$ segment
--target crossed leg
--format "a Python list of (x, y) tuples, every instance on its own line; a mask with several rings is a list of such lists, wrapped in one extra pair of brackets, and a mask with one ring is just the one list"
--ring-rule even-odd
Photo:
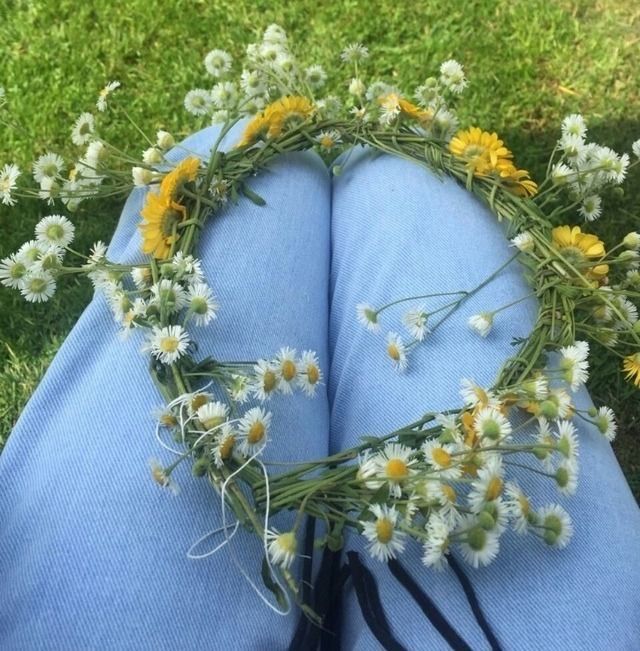
[[(535, 319), (535, 303), (527, 300), (502, 314), (486, 340), (471, 332), (465, 323), (470, 315), (504, 305), (530, 293), (516, 265), (511, 265), (411, 353), (406, 374), (394, 373), (385, 352), (386, 342), (357, 324), (354, 308), (363, 300), (377, 307), (403, 296), (472, 289), (514, 254), (492, 213), (450, 179), (442, 181), (413, 163), (386, 156), (373, 158), (359, 149), (333, 183), (330, 336), (331, 369), (329, 387), (332, 450), (353, 446), (362, 435), (381, 435), (420, 418), (425, 412), (459, 407), (459, 381), (468, 378), (490, 387), (503, 361), (512, 353), (511, 338), (527, 336)], [(574, 520), (575, 534), (568, 548), (557, 552), (532, 537), (522, 538), (508, 532), (501, 538), (501, 553), (489, 567), (468, 572), (485, 613), (504, 649), (632, 649), (640, 642), (640, 514), (608, 442), (594, 427), (580, 425), (582, 471), (578, 493), (564, 502)], [(393, 634), (408, 650), (449, 648), (403, 588), (384, 565), (367, 557), (362, 538), (353, 536), (350, 544), (374, 571)], [(400, 560), (474, 650), (489, 647), (474, 619), (462, 589), (451, 571), (438, 572), (422, 566), (418, 545), (409, 545)], [(346, 601), (344, 616), (344, 649), (378, 649), (352, 593)], [(519, 480), (538, 506), (561, 500), (551, 483), (532, 479), (530, 472)], [(585, 390), (574, 397), (579, 408), (586, 409), (591, 403)], [(402, 329), (398, 313), (391, 311), (388, 319), (389, 329)], [(429, 300), (427, 310), (443, 303)]]
[[(136, 337), (122, 343), (104, 298), (97, 295), (70, 334), (16, 426), (0, 459), (0, 648), (5, 649), (170, 649), (209, 648), (286, 649), (298, 620), (295, 610), (285, 619), (273, 613), (254, 594), (225, 549), (201, 562), (187, 559), (186, 552), (201, 535), (221, 525), (219, 497), (205, 481), (191, 478), (188, 464), (177, 468), (175, 478), (182, 491), (175, 497), (159, 489), (150, 479), (148, 458), (158, 455), (166, 464), (173, 460), (153, 439), (152, 410), (161, 404)], [(330, 180), (323, 163), (313, 155), (297, 154), (280, 159), (268, 172), (252, 180), (252, 188), (268, 201), (262, 208), (244, 199), (224, 211), (206, 228), (199, 248), (206, 276), (221, 305), (217, 320), (196, 334), (199, 358), (210, 354), (221, 360), (246, 360), (276, 354), (282, 345), (316, 350), (323, 368), (328, 366), (327, 346), (330, 198)], [(292, 398), (271, 400), (273, 433), (264, 458), (287, 462), (323, 457), (328, 453), (329, 410), (326, 394), (322, 391), (312, 400), (297, 392)], [(136, 190), (127, 203), (110, 248), (109, 259), (130, 262), (139, 260), (140, 243), (137, 226), (144, 193)], [(254, 535), (239, 531), (231, 544), (244, 569), (260, 584), (261, 545)], [(183, 146), (206, 158), (218, 132), (210, 128), (184, 141)], [(209, 549), (222, 541), (220, 535), (210, 540)]]

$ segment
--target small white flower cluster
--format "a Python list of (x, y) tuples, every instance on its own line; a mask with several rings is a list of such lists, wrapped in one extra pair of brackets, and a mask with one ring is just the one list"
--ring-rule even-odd
[(283, 347), (273, 360), (260, 359), (253, 368), (253, 376), (247, 379), (246, 383), (247, 393), (262, 401), (268, 400), (277, 393), (291, 395), (297, 388), (309, 397), (313, 397), (322, 381), (323, 377), (318, 358), (315, 352), (306, 349), (298, 358), (295, 348)]
[(587, 127), (583, 117), (578, 114), (571, 114), (563, 120), (561, 137), (558, 142), (558, 148), (561, 152), (561, 159), (554, 164), (551, 170), (551, 178), (555, 185), (565, 187), (573, 200), (582, 202), (578, 212), (587, 221), (594, 221), (602, 215), (602, 199), (599, 193), (604, 189), (622, 184), (625, 178), (630, 161), (628, 154), (624, 153), (620, 155), (608, 147), (586, 142)]
[(0, 283), (7, 287), (19, 290), (24, 298), (30, 302), (47, 302), (56, 291), (56, 277), (61, 269), (65, 251), (72, 241), (75, 233), (75, 227), (66, 217), (59, 215), (50, 215), (41, 219), (35, 228), (35, 239), (24, 243), (18, 251), (0, 261)]
[[(428, 322), (429, 314), (423, 305), (404, 313), (402, 320), (403, 325), (411, 340), (407, 342), (398, 332), (391, 331), (387, 333), (386, 344), (386, 352), (396, 370), (401, 372), (407, 369), (408, 363), (407, 356), (412, 347), (424, 341), (429, 332)], [(378, 332), (380, 328), (379, 316), (389, 305), (377, 310), (368, 303), (359, 303), (356, 307), (356, 315), (359, 322), (367, 329), (373, 332)]]
[[(372, 453), (368, 451), (360, 456), (356, 479), (364, 489), (371, 491), (370, 506), (360, 525), (371, 555), (381, 561), (386, 561), (402, 552), (409, 537), (422, 540), (424, 565), (440, 569), (447, 565), (446, 556), (455, 544), (467, 562), (476, 567), (490, 563), (499, 552), (499, 539), (509, 526), (518, 533), (531, 532), (553, 547), (562, 548), (568, 543), (573, 531), (569, 516), (559, 505), (551, 505), (535, 510), (527, 497), (514, 481), (507, 481), (503, 455), (526, 454), (542, 463), (542, 468), (535, 471), (552, 479), (562, 495), (570, 495), (576, 491), (578, 467), (578, 442), (575, 428), (570, 421), (556, 417), (555, 422), (539, 414), (533, 434), (514, 427), (507, 416), (507, 408), (501, 398), (469, 381), (463, 381), (461, 393), (467, 407), (458, 414), (440, 414), (435, 416), (435, 425), (424, 431), (424, 442), (418, 447), (390, 440)], [(518, 404), (523, 408), (530, 402), (543, 402), (552, 398), (546, 380), (534, 379), (516, 390), (522, 399)], [(595, 415), (604, 424), (609, 423), (610, 411), (602, 410)]]
[(4, 205), (13, 206), (17, 202), (14, 196), (14, 192), (17, 188), (17, 180), (21, 173), (19, 167), (14, 164), (5, 164), (0, 171), (0, 200)]

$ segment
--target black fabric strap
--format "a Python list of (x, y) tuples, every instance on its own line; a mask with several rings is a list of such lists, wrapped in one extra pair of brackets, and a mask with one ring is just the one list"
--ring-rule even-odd
[(325, 619), (325, 625), (321, 633), (320, 644), (319, 651), (341, 651), (343, 612), (343, 596), (347, 590), (346, 585), (351, 576), (350, 566), (345, 563), (340, 568), (341, 557), (341, 553), (334, 553), (333, 575), (333, 587), (330, 597), (330, 602)]
[(354, 588), (365, 621), (373, 634), (386, 651), (407, 651), (404, 647), (393, 637), (381, 604), (376, 582), (372, 574), (361, 562), (357, 553), (352, 551), (347, 553), (348, 562), (350, 566)]
[[(304, 548), (304, 557), (302, 571), (302, 599), (303, 603), (310, 604), (310, 592), (312, 576), (313, 549), (315, 529), (315, 518), (309, 516), (306, 522)], [(310, 648), (304, 644), (311, 624), (308, 618), (301, 612), (293, 639), (290, 644), (289, 651), (300, 651)]]
[(391, 559), (388, 563), (388, 567), (394, 576), (399, 582), (409, 593), (425, 614), (429, 620), (454, 651), (472, 651), (472, 649), (456, 631), (429, 597), (411, 577), (396, 559)]
[(455, 559), (451, 553), (448, 557), (449, 565), (453, 570), (462, 586), (472, 611), (480, 627), (483, 631), (490, 644), (492, 651), (502, 651), (502, 648), (488, 622), (485, 617), (471, 583), (469, 579), (463, 571), (459, 564)]

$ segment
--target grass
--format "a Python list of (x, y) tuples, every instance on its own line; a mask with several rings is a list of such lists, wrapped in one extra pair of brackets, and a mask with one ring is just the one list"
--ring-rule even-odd
[[(373, 53), (365, 73), (412, 88), (434, 72), (438, 62), (453, 56), (464, 64), (471, 82), (460, 111), (463, 123), (475, 123), (499, 132), (518, 155), (518, 162), (540, 176), (563, 115), (578, 111), (588, 117), (592, 137), (622, 151), (640, 136), (637, 51), (640, 40), (640, 10), (623, 1), (462, 0), (404, 4), (386, 0), (374, 4), (352, 0), (340, 2), (257, 0), (247, 5), (236, 1), (168, 0), (160, 4), (140, 0), (92, 0), (82, 3), (65, 0), (4, 0), (6, 18), (0, 22), (1, 84), (5, 87), (22, 129), (14, 131), (1, 127), (0, 165), (14, 160), (26, 168), (34, 156), (52, 148), (69, 158), (75, 155), (68, 137), (70, 124), (82, 110), (91, 110), (96, 93), (108, 79), (123, 81), (122, 97), (132, 118), (150, 132), (164, 127), (178, 136), (201, 127), (180, 108), (185, 90), (207, 83), (200, 62), (208, 50), (219, 46), (237, 56), (272, 21), (285, 27), (308, 61), (325, 64), (332, 84), (340, 80), (336, 52), (347, 42), (363, 41)], [(91, 296), (89, 287), (73, 282), (52, 304), (28, 309), (11, 291), (0, 291), (0, 446), (64, 337)], [(640, 450), (634, 434), (640, 426), (639, 394), (618, 378), (616, 364), (597, 354), (589, 386), (595, 401), (611, 405), (619, 415), (622, 428), (614, 447), (635, 494), (640, 497)], [(608, 197), (606, 216), (592, 228), (607, 242), (616, 242), (629, 230), (640, 230), (640, 178), (635, 173), (624, 196)], [(27, 239), (47, 207), (26, 205), (12, 211), (0, 207), (0, 258)], [(83, 209), (75, 218), (81, 233), (77, 246), (84, 249), (97, 239), (108, 239), (118, 216), (117, 204)], [(145, 146), (134, 128), (122, 120), (103, 133), (141, 150)]]

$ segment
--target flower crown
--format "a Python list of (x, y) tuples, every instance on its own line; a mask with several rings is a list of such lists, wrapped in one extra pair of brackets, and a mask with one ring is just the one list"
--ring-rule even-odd
[[(52, 213), (37, 224), (34, 238), (0, 263), (0, 281), (32, 302), (49, 301), (63, 275), (87, 275), (109, 304), (124, 335), (141, 335), (152, 360), (151, 373), (167, 404), (156, 414), (156, 436), (177, 457), (169, 464), (152, 463), (153, 478), (162, 486), (175, 490), (172, 474), (177, 465), (190, 458), (195, 477), (206, 477), (222, 496), (224, 536), (228, 542), (242, 523), (265, 543), (263, 578), (282, 606), (302, 601), (300, 583), (292, 566), (300, 553), (301, 525), (305, 514), (321, 518), (328, 526), (317, 545), (339, 550), (348, 529), (366, 537), (371, 555), (383, 561), (399, 556), (410, 538), (422, 545), (425, 566), (446, 568), (449, 551), (456, 547), (474, 568), (494, 560), (503, 531), (529, 532), (553, 548), (567, 545), (573, 530), (569, 514), (558, 504), (537, 506), (509, 475), (511, 455), (525, 461), (517, 466), (547, 477), (563, 495), (576, 491), (578, 464), (576, 417), (592, 422), (609, 441), (616, 433), (614, 414), (606, 407), (581, 412), (571, 396), (587, 379), (589, 342), (596, 342), (621, 359), (626, 378), (640, 388), (640, 329), (636, 304), (640, 295), (640, 234), (633, 232), (609, 249), (580, 225), (562, 225), (564, 218), (598, 219), (602, 210), (601, 191), (623, 183), (630, 157), (586, 140), (586, 124), (579, 114), (566, 117), (545, 178), (539, 185), (515, 165), (513, 154), (498, 136), (475, 127), (460, 129), (454, 105), (468, 83), (461, 65), (450, 59), (410, 95), (382, 81), (365, 82), (360, 67), (370, 52), (360, 44), (349, 45), (340, 56), (352, 76), (341, 96), (323, 93), (327, 76), (321, 66), (301, 67), (280, 27), (271, 24), (260, 43), (249, 44), (239, 82), (232, 79), (232, 56), (215, 49), (203, 60), (207, 71), (216, 81), (211, 89), (192, 89), (183, 100), (187, 112), (223, 125), (208, 162), (191, 155), (171, 166), (165, 153), (176, 144), (171, 134), (161, 130), (139, 160), (99, 137), (98, 124), (120, 84), (112, 81), (100, 93), (95, 113), (82, 113), (72, 128), (72, 143), (87, 148), (65, 177), (66, 162), (56, 153), (43, 154), (33, 163), (33, 182), (19, 183), (20, 170), (7, 164), (0, 173), (0, 200), (12, 206), (18, 197), (35, 197), (73, 212), (84, 201), (147, 187), (139, 225), (146, 262), (130, 265), (109, 261), (105, 244), (97, 242), (87, 256), (71, 248), (75, 227), (67, 217)], [(463, 379), (458, 409), (426, 413), (416, 422), (333, 455), (271, 477), (259, 458), (278, 428), (267, 408), (269, 399), (301, 392), (313, 398), (324, 377), (316, 352), (284, 347), (252, 362), (195, 357), (197, 328), (211, 327), (220, 307), (196, 257), (198, 237), (208, 218), (242, 195), (260, 205), (265, 201), (250, 188), (250, 178), (285, 152), (315, 150), (338, 175), (337, 156), (357, 144), (402, 157), (455, 178), (489, 207), (498, 220), (508, 221), (514, 255), (476, 287), (443, 295), (394, 297), (386, 306), (354, 305), (362, 326), (376, 333), (388, 316), (410, 304), (401, 318), (406, 334), (390, 331), (380, 349), (400, 373), (408, 368), (411, 351), (506, 266), (517, 261), (527, 269), (531, 294), (473, 316), (468, 324), (481, 337), (488, 336), (495, 320), (515, 304), (535, 296), (539, 306), (535, 326), (489, 388)], [(270, 519), (283, 510), (297, 514), (289, 531), (274, 530)], [(225, 152), (220, 143), (240, 119), (246, 121), (241, 137)], [(229, 534), (225, 509), (231, 509), (237, 522)], [(640, 140), (631, 149), (640, 157)]]

